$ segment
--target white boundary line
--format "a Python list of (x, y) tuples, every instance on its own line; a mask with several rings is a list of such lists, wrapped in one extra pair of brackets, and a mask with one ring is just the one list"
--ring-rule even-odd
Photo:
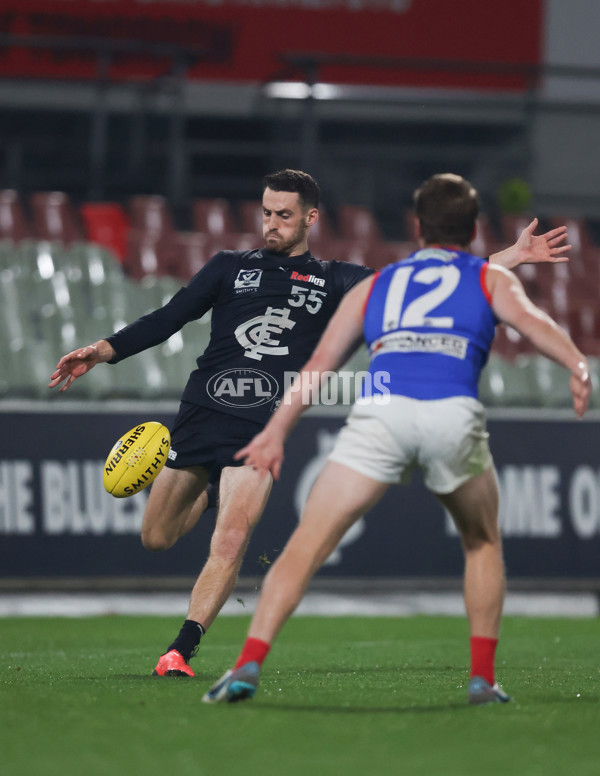
[[(181, 593), (61, 593), (46, 594), (16, 593), (12, 594), (0, 594), (0, 617), (80, 617), (122, 615), (186, 616), (190, 595)], [(426, 592), (355, 594), (309, 591), (298, 608), (296, 616), (310, 615), (321, 616), (400, 616), (425, 615), (464, 616), (464, 605), (461, 593), (447, 592), (438, 593)], [(510, 616), (545, 617), (596, 617), (600, 614), (597, 596), (592, 593), (507, 593), (503, 614)], [(258, 592), (242, 593), (231, 596), (221, 612), (226, 616), (245, 616), (254, 613)]]

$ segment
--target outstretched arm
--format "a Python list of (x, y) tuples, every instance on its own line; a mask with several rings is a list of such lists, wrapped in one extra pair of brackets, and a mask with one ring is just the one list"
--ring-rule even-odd
[(236, 460), (244, 460), (246, 464), (256, 468), (270, 471), (275, 479), (278, 479), (283, 459), (285, 441), (302, 414), (311, 404), (314, 393), (319, 390), (322, 373), (338, 369), (358, 346), (362, 335), (363, 309), (375, 278), (371, 277), (359, 283), (356, 287), (346, 294), (328, 325), (309, 361), (304, 366), (299, 375), (284, 395), (280, 405), (263, 431), (256, 436), (249, 444), (234, 455)]
[(53, 388), (62, 383), (59, 392), (64, 392), (72, 385), (75, 380), (90, 371), (96, 364), (109, 361), (116, 355), (114, 348), (105, 340), (100, 340), (95, 343), (73, 351), (65, 355), (59, 360), (55, 371), (51, 376), (48, 388)]
[(490, 262), (504, 267), (508, 269), (512, 269), (524, 263), (554, 263), (565, 262), (569, 260), (567, 254), (572, 247), (568, 244), (563, 244), (567, 237), (567, 226), (562, 226), (549, 231), (542, 235), (533, 234), (538, 225), (538, 219), (534, 218), (532, 222), (522, 231), (518, 239), (512, 246), (490, 256)]
[(591, 391), (591, 384), (587, 360), (566, 332), (555, 323), (553, 319), (531, 302), (517, 277), (512, 273), (498, 266), (494, 267), (490, 266), (486, 276), (486, 280), (493, 310), (499, 319), (515, 328), (519, 333), (528, 338), (539, 352), (569, 370), (571, 374), (570, 385), (575, 413), (581, 418), (587, 410)]

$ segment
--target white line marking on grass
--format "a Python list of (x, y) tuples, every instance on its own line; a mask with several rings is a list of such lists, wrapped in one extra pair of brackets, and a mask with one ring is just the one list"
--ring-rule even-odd
[[(41, 617), (46, 616), (71, 617), (128, 615), (185, 616), (189, 601), (189, 594), (167, 593), (60, 593), (56, 594), (0, 593), (0, 617), (16, 617), (20, 616)], [(296, 616), (310, 615), (325, 616), (396, 616), (429, 615), (464, 616), (464, 604), (460, 593), (405, 592), (368, 594), (308, 592), (296, 612)], [(506, 598), (504, 615), (529, 616), (596, 617), (600, 614), (596, 595), (589, 593), (509, 593)], [(247, 616), (254, 612), (258, 593), (243, 594), (243, 606), (238, 600), (241, 595), (234, 593), (222, 609), (222, 616)]]

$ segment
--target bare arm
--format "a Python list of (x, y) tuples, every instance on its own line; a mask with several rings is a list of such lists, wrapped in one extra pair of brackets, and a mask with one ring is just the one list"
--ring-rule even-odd
[(53, 388), (62, 383), (60, 392), (66, 391), (76, 379), (87, 373), (97, 364), (111, 360), (116, 354), (112, 346), (105, 340), (100, 340), (92, 344), (75, 350), (63, 356), (59, 361), (55, 370), (50, 379), (49, 388)]
[(539, 352), (568, 369), (571, 373), (570, 384), (575, 412), (580, 418), (587, 411), (591, 389), (589, 370), (587, 360), (566, 332), (555, 323), (548, 315), (529, 300), (518, 278), (512, 273), (499, 266), (490, 266), (486, 277), (493, 310), (499, 319), (515, 328), (520, 334), (528, 338)]
[(567, 254), (572, 246), (567, 244), (561, 244), (567, 239), (567, 226), (561, 226), (542, 235), (533, 234), (538, 225), (538, 221), (536, 217), (521, 233), (518, 239), (512, 246), (490, 256), (490, 262), (504, 267), (508, 269), (512, 269), (524, 263), (556, 263), (569, 261)]
[(298, 377), (284, 395), (281, 404), (263, 431), (256, 436), (248, 445), (236, 453), (235, 458), (239, 460), (244, 459), (246, 464), (256, 468), (270, 471), (275, 479), (278, 479), (282, 463), (285, 440), (311, 402), (313, 394), (320, 386), (320, 379), (324, 372), (336, 370), (343, 364), (359, 344), (362, 336), (363, 316), (363, 308), (372, 286), (374, 279), (370, 277), (360, 283), (345, 296), (327, 327), (310, 359), (305, 364)]

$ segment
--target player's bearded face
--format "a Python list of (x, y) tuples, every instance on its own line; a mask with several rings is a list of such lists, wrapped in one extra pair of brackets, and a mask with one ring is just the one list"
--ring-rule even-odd
[(307, 235), (309, 226), (316, 218), (316, 209), (307, 210), (301, 205), (297, 192), (276, 192), (266, 188), (263, 197), (263, 236), (267, 250), (280, 255), (299, 255), (307, 250)]

